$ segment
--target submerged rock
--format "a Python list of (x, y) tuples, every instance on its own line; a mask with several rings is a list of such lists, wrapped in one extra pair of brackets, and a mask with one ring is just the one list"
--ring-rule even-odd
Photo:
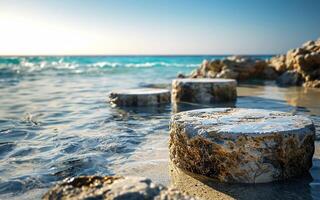
[(302, 77), (298, 72), (294, 71), (286, 71), (280, 76), (276, 80), (279, 85), (284, 86), (297, 86), (302, 84)]
[(200, 79), (192, 79), (177, 79), (173, 80), (172, 85), (172, 101), (177, 102), (186, 102), (199, 103), (212, 104), (231, 101), (235, 101), (237, 97), (237, 93), (236, 88), (237, 82), (232, 79), (210, 79), (206, 78)]
[(71, 178), (65, 180), (61, 183), (57, 185), (47, 192), (43, 197), (44, 200), (85, 200), (94, 199), (98, 200), (125, 199), (144, 199), (149, 200), (153, 199), (162, 200), (176, 200), (181, 199), (190, 200), (195, 198), (183, 194), (177, 190), (172, 188), (166, 188), (160, 185), (152, 183), (150, 179), (139, 177), (116, 177), (108, 176), (104, 177), (96, 176), (85, 176), (81, 177)]
[(258, 183), (275, 181), (289, 178), (299, 176), (308, 172), (312, 165), (312, 158), (314, 151), (315, 128), (311, 120), (302, 116), (293, 115), (289, 113), (255, 109), (217, 108), (209, 108), (178, 113), (172, 116), (170, 124), (170, 140), (169, 144), (171, 161), (178, 167), (194, 173), (200, 174), (217, 179), (224, 182)]
[(171, 97), (170, 91), (166, 89), (150, 88), (141, 88), (137, 89), (128, 89), (124, 90), (112, 91), (109, 95), (109, 100), (108, 100), (112, 105), (121, 106), (143, 106), (156, 105), (161, 104), (170, 103), (170, 95)]

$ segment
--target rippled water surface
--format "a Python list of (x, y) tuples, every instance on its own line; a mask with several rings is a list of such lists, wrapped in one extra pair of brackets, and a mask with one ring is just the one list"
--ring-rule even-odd
[[(130, 109), (111, 108), (106, 102), (106, 94), (113, 89), (155, 86), (166, 88), (178, 73), (189, 73), (204, 59), (218, 58), (210, 56), (198, 56), (196, 57), (48, 57), (0, 58), (0, 199), (12, 198), (21, 199), (39, 198), (48, 188), (58, 181), (70, 176), (87, 175), (136, 175), (149, 177), (156, 182), (166, 185), (173, 184), (181, 189), (193, 191), (196, 185), (204, 184), (204, 188), (196, 189), (200, 196), (218, 190), (232, 197), (243, 199), (249, 198), (256, 199), (320, 199), (320, 148), (317, 140), (316, 149), (310, 176), (280, 183), (257, 185), (222, 185), (195, 175), (171, 169), (168, 160), (168, 123), (171, 114), (179, 111), (205, 107), (204, 105), (180, 105)], [(317, 139), (320, 139), (320, 90), (299, 88), (279, 88), (272, 82), (257, 82), (248, 84), (240, 84), (238, 88), (239, 97), (235, 106), (247, 108), (261, 108), (291, 112), (308, 116), (313, 119), (317, 129)], [(178, 180), (189, 180), (187, 185)]]

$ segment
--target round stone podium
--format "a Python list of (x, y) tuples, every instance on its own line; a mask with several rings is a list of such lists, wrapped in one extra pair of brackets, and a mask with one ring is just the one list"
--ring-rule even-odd
[(193, 79), (189, 78), (184, 79), (176, 79), (172, 81), (172, 101), (179, 102), (183, 102), (202, 103), (209, 104), (225, 102), (231, 101), (235, 101), (237, 97), (237, 93), (236, 88), (237, 84), (236, 80), (232, 79), (222, 79), (200, 78)]
[(208, 108), (178, 113), (172, 116), (170, 124), (170, 140), (169, 145), (171, 161), (178, 167), (185, 170), (217, 179), (223, 182), (256, 183), (261, 183), (281, 180), (302, 175), (308, 172), (312, 165), (312, 158), (314, 151), (315, 129), (314, 125), (311, 120), (305, 117), (283, 112), (254, 109), (228, 108)]
[(170, 95), (171, 97), (170, 91), (166, 89), (150, 88), (140, 88), (136, 89), (129, 89), (113, 91), (109, 93), (109, 97), (108, 101), (112, 104), (118, 106), (148, 106), (161, 104), (170, 103)]

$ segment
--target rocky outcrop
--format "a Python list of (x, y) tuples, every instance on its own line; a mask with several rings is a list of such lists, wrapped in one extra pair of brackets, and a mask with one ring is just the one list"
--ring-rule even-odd
[(105, 200), (118, 199), (118, 200), (125, 199), (144, 199), (149, 200), (153, 199), (160, 200), (176, 200), (181, 199), (190, 200), (195, 198), (183, 194), (176, 189), (168, 188), (152, 183), (150, 179), (138, 177), (116, 177), (108, 176), (104, 177), (96, 176), (82, 176), (84, 177), (69, 178), (65, 180), (61, 183), (57, 185), (47, 192), (43, 197), (44, 200), (80, 200), (95, 199), (100, 200), (107, 199)]
[(302, 116), (293, 115), (289, 113), (256, 109), (218, 108), (210, 108), (208, 109), (203, 109), (181, 112), (172, 116), (170, 124), (170, 140), (169, 144), (171, 161), (178, 167), (188, 171), (217, 179), (223, 182), (260, 183), (282, 180), (293, 177), (300, 176), (308, 172), (312, 165), (312, 158), (314, 151), (315, 128), (311, 120)]
[(301, 75), (301, 81), (295, 82), (296, 76), (291, 78), (290, 82), (294, 85), (300, 85), (304, 83), (303, 85), (307, 87), (320, 87), (319, 80), (320, 82), (320, 39), (316, 41), (309, 41), (302, 45), (302, 47), (294, 49), (289, 51), (284, 55), (274, 57), (269, 61), (269, 65), (273, 67), (280, 73), (284, 73), (288, 71)]
[(180, 102), (186, 102), (197, 103), (212, 104), (225, 102), (236, 101), (237, 96), (237, 92), (236, 88), (237, 84), (236, 80), (232, 79), (216, 79), (201, 78), (197, 79), (176, 79), (172, 81), (172, 101), (177, 103)]
[(296, 85), (302, 85), (306, 87), (313, 87), (320, 88), (320, 39), (314, 41), (309, 41), (302, 45), (302, 47), (288, 51), (285, 55), (281, 55), (273, 57), (269, 60), (256, 60), (251, 58), (238, 56), (227, 57), (227, 58), (220, 60), (204, 61), (200, 67), (200, 68), (191, 73), (190, 78), (233, 78), (241, 81), (244, 80), (256, 78), (276, 80), (278, 77), (278, 83), (285, 86)]
[(314, 80), (312, 81), (307, 81), (302, 85), (305, 87), (316, 88), (320, 88), (320, 80)]
[(268, 66), (267, 62), (263, 60), (255, 60), (248, 57), (234, 56), (220, 60), (216, 60), (210, 61), (204, 60), (200, 68), (193, 72), (190, 76), (192, 78), (230, 78), (240, 80), (244, 80), (255, 77), (258, 78), (275, 78), (277, 75), (274, 69)]

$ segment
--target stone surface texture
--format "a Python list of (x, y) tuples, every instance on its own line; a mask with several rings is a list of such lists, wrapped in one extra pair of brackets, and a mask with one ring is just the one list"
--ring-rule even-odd
[(299, 176), (308, 172), (312, 164), (312, 157), (314, 153), (315, 128), (311, 120), (302, 116), (293, 115), (289, 113), (256, 109), (218, 108), (208, 108), (178, 113), (172, 116), (170, 124), (170, 140), (169, 144), (171, 161), (178, 167), (194, 173), (200, 174), (217, 179), (224, 182), (259, 183), (275, 181)]
[(109, 93), (109, 99), (108, 101), (112, 104), (118, 106), (143, 106), (156, 105), (161, 104), (170, 103), (170, 91), (166, 89), (150, 88), (140, 88), (138, 89), (131, 89), (115, 91)]
[(150, 200), (148, 199), (163, 200), (175, 200), (182, 199), (189, 200), (196, 199), (187, 195), (183, 194), (177, 190), (172, 188), (166, 188), (160, 185), (152, 183), (150, 179), (139, 177), (114, 177), (108, 176), (104, 177), (96, 176), (82, 176), (84, 177), (70, 178), (65, 180), (61, 183), (57, 185), (47, 192), (43, 197), (44, 200), (86, 200), (93, 199), (98, 200), (107, 199), (105, 200), (114, 199), (122, 200), (129, 199), (137, 200), (139, 199), (143, 199)]
[[(239, 80), (244, 80), (258, 78), (276, 80), (278, 76), (282, 76), (278, 80), (279, 84), (288, 86), (301, 85), (308, 87), (320, 88), (320, 39), (313, 41), (308, 41), (299, 48), (290, 50), (285, 54), (272, 57), (270, 60), (257, 60), (253, 58), (238, 56), (229, 57), (219, 60), (215, 60), (209, 61), (205, 60), (199, 68), (191, 73), (190, 78), (231, 78)], [(183, 75), (179, 75), (180, 77), (184, 77)], [(297, 81), (297, 76), (300, 79)]]
[(237, 83), (234, 79), (212, 79), (205, 78), (201, 79), (177, 79), (173, 80), (172, 85), (172, 102), (185, 102), (200, 103), (209, 104), (225, 102), (231, 101), (235, 101), (237, 97), (237, 93), (236, 89)]

